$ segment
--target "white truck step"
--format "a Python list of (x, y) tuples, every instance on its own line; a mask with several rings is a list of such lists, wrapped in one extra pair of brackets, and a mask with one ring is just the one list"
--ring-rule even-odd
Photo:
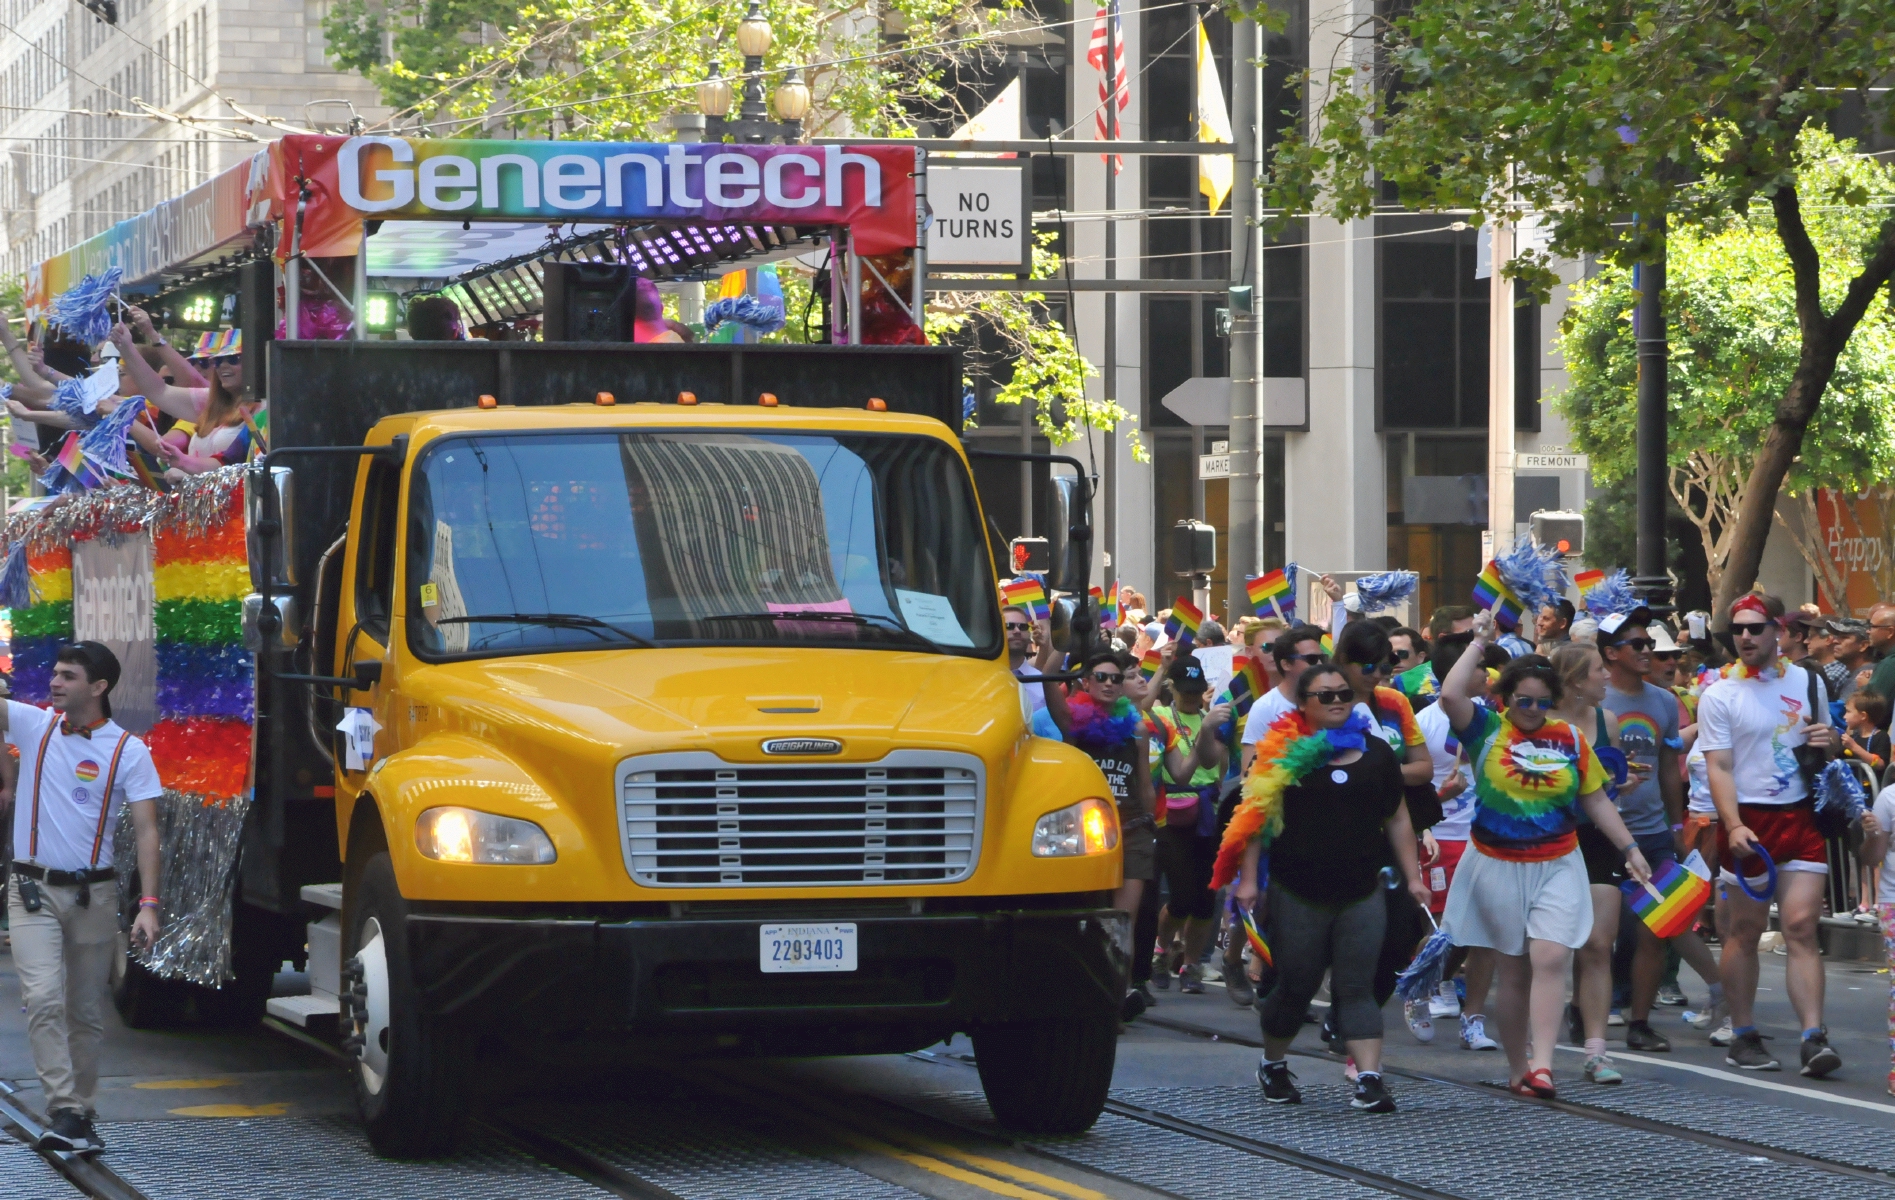
[(343, 906), (342, 883), (337, 883), (305, 885), (300, 889), (300, 896), (303, 901), (339, 911)]
[(329, 1017), (338, 1017), (340, 1013), (339, 1000), (333, 996), (313, 994), (270, 998), (266, 1004), (266, 1013), (298, 1027), (307, 1028), (313, 1020)]

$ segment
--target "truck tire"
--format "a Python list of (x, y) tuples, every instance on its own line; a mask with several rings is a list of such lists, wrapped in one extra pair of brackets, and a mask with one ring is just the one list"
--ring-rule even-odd
[(126, 1026), (140, 1030), (170, 1029), (180, 1023), (184, 1012), (187, 985), (177, 981), (162, 979), (121, 953), (122, 970), (116, 972), (112, 982), (112, 999), (119, 1016)]
[(1090, 1128), (1103, 1110), (1115, 1065), (1118, 1023), (1110, 1011), (1080, 1013), (1072, 1017), (985, 1027), (972, 1033), (978, 1072), (995, 1119), (1005, 1129), (1034, 1134), (1077, 1134)]
[(370, 858), (356, 881), (350, 904), (343, 983), (345, 1048), (353, 1055), (357, 1102), (372, 1147), (382, 1155), (403, 1158), (438, 1157), (454, 1150), (466, 1116), (465, 1073), (466, 1045), (457, 1041), (447, 1024), (420, 1015), (408, 957), (405, 927), (408, 909), (399, 891), (388, 853), (383, 849)]

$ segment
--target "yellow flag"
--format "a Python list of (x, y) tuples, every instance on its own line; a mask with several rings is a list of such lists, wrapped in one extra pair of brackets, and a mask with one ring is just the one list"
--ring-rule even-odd
[[(1228, 144), (1233, 142), (1232, 132), (1214, 57), (1207, 33), (1199, 22), (1197, 45), (1197, 141)], [(1231, 155), (1199, 155), (1199, 186), (1201, 194), (1208, 198), (1210, 212), (1216, 215), (1233, 187), (1234, 163)]]

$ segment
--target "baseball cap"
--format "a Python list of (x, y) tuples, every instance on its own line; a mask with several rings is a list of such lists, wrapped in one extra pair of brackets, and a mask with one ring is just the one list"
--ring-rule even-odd
[(1652, 618), (1649, 608), (1642, 604), (1625, 613), (1614, 613), (1606, 615), (1598, 619), (1598, 633), (1600, 641), (1607, 644), (1619, 640), (1622, 631), (1628, 634), (1638, 628), (1642, 628), (1652, 623)]
[(1208, 690), (1208, 682), (1201, 665), (1194, 656), (1186, 656), (1174, 661), (1167, 670), (1167, 677), (1178, 691), (1191, 692), (1202, 692)]
[(106, 681), (108, 694), (121, 678), (121, 665), (115, 654), (105, 645), (96, 641), (76, 641), (67, 646), (68, 651), (76, 653), (83, 661), (90, 679), (102, 679)]

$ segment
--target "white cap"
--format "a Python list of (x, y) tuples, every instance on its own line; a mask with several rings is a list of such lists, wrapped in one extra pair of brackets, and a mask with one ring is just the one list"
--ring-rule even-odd
[(1661, 622), (1652, 622), (1647, 630), (1654, 642), (1653, 653), (1668, 653), (1677, 652), (1680, 648), (1674, 639), (1669, 629)]

